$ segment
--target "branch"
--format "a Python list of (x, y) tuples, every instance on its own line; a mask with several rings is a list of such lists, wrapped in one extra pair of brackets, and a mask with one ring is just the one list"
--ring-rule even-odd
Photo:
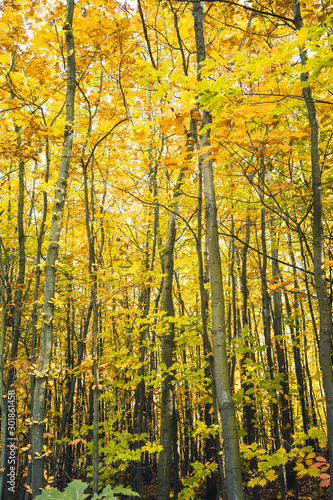
[(178, 213), (177, 213), (166, 206), (158, 202), (149, 202), (140, 198), (127, 190), (128, 189), (120, 188), (120, 187), (110, 183), (107, 183), (111, 186), (131, 196), (141, 203), (143, 204), (157, 206), (161, 207), (165, 209), (169, 212), (176, 215), (178, 217), (183, 220), (193, 235), (197, 245), (198, 241), (197, 237), (187, 220)]
[(142, 24), (144, 32), (145, 39), (146, 41), (149, 54), (151, 61), (152, 64), (155, 70), (157, 70), (157, 69), (153, 56), (150, 43), (148, 36), (146, 24), (145, 22), (141, 4), (141, 2), (142, 1), (138, 0), (138, 7)]
[[(296, 29), (294, 19), (288, 18), (284, 16), (277, 14), (272, 13), (265, 11), (261, 11), (251, 7), (244, 5), (242, 5), (236, 2), (229, 0), (205, 0), (209, 3), (223, 3), (243, 8), (243, 9), (260, 15), (266, 17), (273, 17), (281, 20), (285, 22), (288, 26), (294, 30)], [(191, 4), (200, 3), (200, 0), (198, 1), (199, 0), (194, 1), (192, 0)], [(178, 1), (184, 1), (182, 0), (175, 0)], [(292, 25), (288, 24), (292, 22)]]
[[(314, 276), (314, 272), (305, 269), (281, 260), (273, 257), (266, 254), (267, 258), (283, 265), (285, 265), (292, 268), (310, 275)], [(234, 238), (248, 248), (263, 256), (263, 252), (250, 245), (249, 245), (234, 234), (231, 234), (231, 231), (223, 224), (221, 224), (230, 234), (219, 232), (221, 235)], [(326, 281), (330, 282), (331, 281), (327, 278), (326, 277)]]
[(126, 118), (123, 119), (117, 122), (103, 137), (99, 140), (97, 142), (94, 146), (90, 155), (86, 163), (85, 164), (85, 168), (87, 167), (94, 153), (97, 146), (119, 125), (124, 122), (128, 120), (127, 116)]
[[(268, 94), (262, 93), (253, 93), (249, 94), (246, 94), (247, 97), (258, 96), (263, 97), (261, 96), (270, 97), (279, 97), (281, 98), (276, 101), (272, 102), (279, 102), (284, 99), (297, 99), (306, 102), (311, 102), (323, 104), (333, 105), (333, 102), (328, 101), (314, 98), (310, 99), (307, 99), (306, 97), (295, 95), (289, 94), (278, 94), (272, 93)], [(272, 101), (266, 101), (268, 102), (264, 103), (261, 100), (260, 105), (264, 104), (268, 103), (269, 105)], [(255, 105), (257, 103), (251, 103), (251, 105)]]

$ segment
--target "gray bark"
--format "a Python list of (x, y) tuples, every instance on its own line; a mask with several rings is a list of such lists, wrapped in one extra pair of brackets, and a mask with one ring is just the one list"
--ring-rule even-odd
[(58, 258), (64, 206), (67, 189), (67, 180), (72, 151), (74, 128), (73, 130), (74, 116), (75, 78), (75, 63), (74, 40), (72, 27), (74, 8), (74, 0), (67, 0), (66, 19), (64, 27), (67, 51), (67, 83), (66, 106), (66, 121), (64, 133), (64, 142), (55, 195), (45, 268), (45, 277), (42, 334), (40, 360), (36, 377), (33, 400), (31, 441), (32, 459), (32, 493), (33, 497), (37, 496), (44, 485), (43, 433), (47, 382), (48, 382), (48, 372), (50, 367), (53, 335), (54, 300), (56, 276), (56, 262)]
[(158, 468), (156, 500), (168, 500), (170, 496), (172, 455), (173, 431), (173, 414), (174, 404), (173, 400), (174, 378), (171, 368), (175, 361), (174, 322), (168, 321), (168, 317), (173, 317), (175, 314), (172, 294), (172, 290), (174, 270), (174, 250), (176, 235), (176, 229), (178, 209), (178, 201), (185, 171), (183, 167), (179, 174), (174, 192), (174, 205), (169, 220), (168, 231), (163, 258), (164, 276), (162, 285), (161, 302), (161, 309), (164, 313), (165, 317), (163, 321), (164, 325), (164, 329), (162, 335), (162, 362), (165, 366), (166, 370), (163, 374), (161, 407), (161, 415), (160, 442), (164, 449), (159, 454)]
[[(95, 238), (93, 222), (93, 213), (90, 215), (89, 203), (87, 168), (82, 158), (82, 165), (84, 182), (85, 208), (85, 217), (89, 254), (89, 261), (88, 265), (89, 269), (90, 288), (93, 317), (92, 328), (92, 352), (94, 385), (92, 389), (93, 393), (93, 460), (93, 493), (98, 493), (99, 467), (98, 425), (99, 421), (98, 415), (99, 411), (99, 379), (98, 356), (98, 314), (97, 293), (96, 291), (97, 283), (95, 251)], [(91, 200), (91, 207), (93, 207), (93, 200)], [(93, 161), (91, 167), (93, 170)]]
[[(217, 222), (217, 213), (213, 169), (213, 165), (208, 153), (201, 156), (204, 184), (206, 226), (208, 242), (211, 294), (212, 322), (212, 335), (217, 398), (221, 417), (225, 456), (225, 471), (228, 500), (239, 500), (244, 498), (243, 494), (238, 434), (234, 403), (231, 392), (226, 347), (226, 339), (224, 297)], [(197, 56), (198, 78), (201, 79), (201, 63), (206, 59), (203, 22), (203, 11), (201, 3), (193, 3), (193, 11)], [(204, 147), (210, 144), (209, 130), (201, 135), (200, 146)], [(208, 125), (212, 120), (211, 114), (204, 109), (202, 126)]]
[[(208, 290), (205, 289), (205, 283), (209, 283), (209, 272), (205, 276), (202, 252), (202, 193), (202, 169), (201, 162), (199, 162), (199, 173), (198, 212), (198, 218), (197, 216), (198, 226), (196, 246), (198, 261), (200, 298), (201, 306), (202, 331), (204, 355), (208, 359), (209, 363), (205, 371), (207, 378), (210, 378), (211, 382), (213, 401), (215, 423), (219, 426), (220, 422), (216, 390), (216, 386), (214, 364), (214, 358), (212, 352), (212, 348), (208, 332), (208, 309), (209, 297)], [(215, 439), (219, 469), (219, 476), (218, 480), (217, 491), (223, 489), (223, 496), (226, 496), (226, 492), (224, 472), (222, 456), (219, 452), (221, 451), (221, 433), (218, 432)], [(215, 481), (215, 476), (212, 474), (207, 477), (206, 490), (207, 496), (212, 494), (216, 486)], [(211, 446), (212, 438), (207, 438), (205, 444), (206, 450), (205, 454), (208, 461), (211, 451), (207, 451)], [(210, 418), (210, 404), (205, 404), (205, 420), (207, 425)]]
[[(331, 485), (333, 485), (333, 374), (331, 356), (332, 345), (331, 344), (331, 337), (333, 330), (333, 326), (328, 293), (326, 283), (326, 277), (324, 265), (323, 217), (323, 192), (321, 176), (320, 151), (320, 125), (317, 110), (313, 99), (310, 85), (302, 87), (302, 92), (306, 105), (311, 132), (311, 157), (312, 179), (313, 221), (313, 246), (315, 285), (319, 309), (320, 327), (320, 339), (319, 344), (320, 362), (323, 375), (323, 381), (326, 399), (328, 447), (331, 465), (330, 470), (330, 477)], [(303, 27), (303, 23), (300, 8), (300, 4), (297, 0), (293, 0), (294, 16), (294, 23), (298, 31)], [(303, 47), (300, 51), (302, 66), (306, 65), (307, 57), (307, 53)], [(308, 80), (308, 72), (301, 72), (301, 81), (304, 85)], [(333, 500), (333, 487), (331, 487), (330, 498)]]
[[(281, 383), (282, 391), (280, 395), (280, 401), (282, 428), (282, 432), (284, 444), (288, 443), (290, 446), (292, 442), (293, 426), (291, 411), (289, 404), (290, 396), (288, 374), (285, 352), (284, 341), (282, 337), (283, 333), (282, 326), (282, 295), (280, 290), (275, 289), (273, 293), (274, 313), (274, 328), (276, 352), (278, 363), (279, 373), (283, 375)], [(272, 272), (273, 282), (277, 283), (280, 278), (278, 262), (278, 242), (276, 234), (276, 228), (273, 219), (271, 222), (271, 235), (272, 247), (271, 251), (272, 257)]]
[[(262, 256), (263, 255), (261, 270), (262, 298), (263, 306), (263, 323), (267, 357), (270, 378), (273, 382), (275, 378), (274, 360), (272, 351), (271, 328), (270, 301), (267, 286), (267, 259), (266, 236), (266, 230), (265, 209), (262, 209), (261, 224)], [(273, 402), (272, 406), (273, 412), (273, 422), (276, 451), (281, 448), (282, 444), (279, 420), (279, 411), (277, 402)], [(283, 463), (279, 468), (281, 492), (281, 499), (286, 500), (287, 496), (287, 485), (285, 465)], [(275, 399), (278, 399), (275, 390)], [(263, 172), (263, 178), (264, 176), (264, 170)]]
[[(293, 348), (295, 367), (298, 390), (299, 398), (301, 406), (303, 425), (304, 432), (308, 434), (308, 421), (306, 403), (306, 386), (304, 378), (299, 343), (300, 345), (300, 331), (299, 318), (300, 314), (299, 305), (297, 294), (295, 296), (294, 306), (295, 322), (295, 328), (292, 319), (292, 311), (287, 293), (285, 293), (285, 298), (287, 313), (290, 318), (289, 327), (293, 344)], [(288, 244), (292, 265), (296, 265), (293, 250), (292, 252), (291, 237), (288, 232)], [(294, 288), (298, 290), (298, 284), (296, 276), (296, 271), (295, 267), (293, 268), (294, 280)], [(305, 357), (307, 353), (305, 348), (304, 349)], [(312, 385), (311, 377), (310, 379), (311, 385)], [(311, 391), (311, 398), (312, 396), (312, 389)]]
[[(10, 353), (9, 366), (6, 385), (6, 395), (10, 389), (15, 391), (16, 373), (16, 369), (15, 364), (17, 356), (18, 344), (21, 332), (21, 323), (23, 302), (22, 304), (24, 281), (25, 283), (25, 241), (24, 224), (23, 220), (24, 216), (24, 180), (25, 164), (22, 159), (19, 163), (19, 192), (17, 218), (18, 241), (19, 251), (19, 269), (16, 284), (16, 288), (14, 302), (14, 314), (13, 333)], [(8, 489), (8, 483), (6, 480), (5, 485), (4, 494), (7, 500), (11, 500), (14, 496), (13, 492)], [(21, 143), (19, 127), (15, 127), (15, 130), (18, 134), (17, 142), (19, 147)], [(8, 477), (9, 471), (9, 465), (7, 460), (6, 463), (6, 467), (5, 476)], [(8, 429), (5, 429), (6, 435), (5, 439), (7, 443), (8, 435)], [(7, 421), (5, 425), (9, 425)]]

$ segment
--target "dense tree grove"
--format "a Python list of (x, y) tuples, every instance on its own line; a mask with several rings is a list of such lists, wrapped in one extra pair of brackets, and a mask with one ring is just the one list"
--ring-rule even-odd
[(29, 500), (36, 497), (54, 498), (69, 485), (68, 493), (83, 480), (88, 494), (120, 494), (124, 499), (135, 493), (145, 500), (329, 498), (333, 500), (333, 466), (333, 372), (332, 368), (333, 236), (333, 121), (333, 3), (329, 0), (249, 1), (209, 0), (76, 0), (3, 0), (0, 6), (0, 92), (1, 104), (0, 157), (0, 286), (1, 290), (0, 385), (1, 439), (0, 500)]

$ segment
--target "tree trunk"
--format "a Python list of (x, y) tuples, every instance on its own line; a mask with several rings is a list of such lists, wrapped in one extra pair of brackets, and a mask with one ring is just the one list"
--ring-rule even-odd
[[(245, 243), (242, 250), (242, 262), (241, 285), (243, 301), (242, 318), (242, 325), (243, 331), (246, 336), (249, 334), (248, 300), (247, 271), (247, 252), (250, 239), (250, 227), (251, 223), (249, 215), (247, 216), (246, 223), (246, 236)], [(245, 443), (249, 445), (255, 442), (255, 429), (254, 425), (255, 413), (255, 401), (253, 391), (253, 385), (254, 384), (242, 381), (243, 394), (252, 400), (244, 403), (243, 413), (246, 427), (246, 435), (244, 439)], [(246, 367), (245, 360), (249, 358), (253, 359), (254, 354), (247, 350), (241, 360), (243, 376), (246, 375)], [(246, 339), (246, 346), (250, 350), (250, 344)]]
[[(202, 252), (202, 193), (203, 189), (202, 168), (201, 161), (199, 161), (199, 182), (198, 199), (197, 234), (196, 249), (198, 258), (199, 282), (201, 309), (202, 330), (203, 340), (203, 348), (205, 357), (208, 358), (209, 363), (205, 369), (205, 376), (211, 380), (214, 412), (215, 424), (219, 426), (219, 418), (214, 366), (214, 358), (212, 352), (212, 348), (208, 332), (208, 303), (209, 299), (208, 292), (205, 288), (205, 283), (209, 283), (209, 275), (208, 268), (205, 276)], [(221, 434), (218, 432), (215, 439), (215, 445), (218, 459), (219, 469), (219, 480), (217, 486), (214, 473), (207, 477), (206, 486), (206, 494), (209, 499), (219, 489), (225, 489), (225, 479), (224, 477), (222, 456), (219, 452), (221, 451)], [(208, 461), (213, 452), (212, 445), (213, 439), (209, 437), (205, 440), (206, 459)], [(211, 425), (210, 403), (205, 403), (205, 422), (207, 426)], [(197, 135), (195, 131), (196, 143), (197, 141)], [(226, 495), (225, 490), (222, 494)]]
[[(299, 305), (297, 294), (295, 295), (294, 310), (295, 324), (292, 317), (292, 312), (287, 292), (285, 294), (285, 298), (287, 313), (290, 318), (289, 325), (293, 346), (294, 359), (299, 398), (301, 404), (301, 408), (304, 432), (308, 434), (308, 421), (306, 403), (306, 386), (304, 378), (299, 343), (300, 345), (300, 329), (299, 318), (300, 314)], [(294, 288), (298, 290), (298, 284), (296, 276), (295, 259), (291, 244), (291, 237), (289, 232), (287, 236), (288, 240), (289, 252), (293, 266), (294, 282)], [(306, 356), (306, 349), (304, 349), (304, 353)]]
[[(41, 275), (42, 271), (40, 264), (41, 262), (42, 248), (42, 244), (44, 240), (47, 215), (47, 210), (48, 204), (46, 191), (44, 189), (43, 194), (43, 215), (38, 238), (36, 260), (34, 295), (33, 305), (31, 315), (31, 356), (30, 360), (32, 371), (30, 378), (30, 383), (31, 409), (33, 406), (33, 398), (35, 383), (35, 377), (33, 370), (35, 368), (36, 358), (37, 331), (38, 311), (38, 301)], [(47, 184), (49, 180), (50, 158), (49, 140), (46, 136), (45, 158), (46, 162), (46, 170), (44, 180)], [(31, 488), (32, 463), (29, 459), (26, 485), (27, 487), (25, 496), (26, 500), (30, 500), (30, 493), (28, 493), (28, 488)], [(29, 442), (31, 445), (31, 428), (29, 431)], [(47, 124), (43, 113), (43, 120), (45, 126)], [(26, 454), (29, 455), (30, 451), (29, 449)]]
[[(92, 346), (91, 351), (93, 363), (92, 371), (93, 373), (94, 385), (92, 389), (93, 393), (93, 442), (92, 453), (93, 475), (93, 494), (98, 493), (99, 465), (99, 445), (98, 441), (99, 405), (99, 380), (98, 357), (98, 319), (97, 284), (95, 246), (94, 216), (93, 209), (94, 204), (92, 198), (89, 203), (87, 166), (82, 159), (82, 164), (84, 184), (85, 216), (86, 228), (89, 252), (89, 260), (88, 264), (90, 284), (90, 292), (93, 318), (92, 323)], [(91, 168), (93, 173), (94, 163), (94, 157), (92, 157), (92, 164)]]
[[(23, 220), (24, 216), (24, 181), (25, 163), (22, 159), (19, 163), (19, 193), (18, 200), (17, 223), (19, 254), (19, 267), (18, 276), (16, 282), (16, 288), (14, 300), (14, 313), (13, 332), (10, 352), (9, 367), (6, 385), (6, 395), (13, 390), (15, 394), (16, 372), (16, 361), (18, 348), (18, 344), (21, 332), (21, 324), (23, 303), (22, 302), (24, 282), (25, 282), (25, 267), (26, 263), (25, 252), (25, 241), (24, 224)], [(14, 498), (14, 493), (7, 480), (5, 483), (4, 492), (6, 499), (11, 500)], [(15, 132), (18, 134), (17, 143), (19, 147), (21, 143), (20, 134), (20, 128), (15, 126)], [(9, 478), (10, 465), (6, 459), (6, 466), (5, 477)], [(8, 442), (9, 428), (4, 430), (6, 434), (5, 441)], [(8, 445), (5, 449), (5, 454), (9, 449)], [(10, 440), (9, 445), (14, 444)], [(7, 395), (4, 400), (7, 401)], [(16, 421), (16, 412), (14, 418)], [(9, 425), (7, 420), (6, 425)]]
[(66, 19), (64, 27), (66, 37), (67, 57), (67, 83), (66, 106), (66, 121), (64, 135), (64, 142), (52, 215), (52, 220), (46, 259), (43, 313), (42, 335), (40, 360), (35, 382), (32, 416), (32, 493), (33, 497), (37, 496), (44, 485), (43, 433), (47, 382), (48, 382), (48, 371), (50, 367), (53, 336), (54, 299), (56, 272), (56, 262), (58, 257), (64, 205), (67, 191), (67, 183), (68, 173), (72, 151), (74, 128), (73, 130), (74, 116), (75, 76), (75, 63), (74, 40), (72, 27), (74, 8), (74, 0), (67, 0)]
[[(275, 380), (275, 376), (274, 363), (272, 351), (271, 329), (270, 301), (267, 288), (267, 258), (266, 235), (266, 220), (265, 209), (262, 209), (261, 222), (262, 255), (263, 255), (261, 270), (262, 295), (263, 307), (263, 323), (268, 365), (271, 382)], [(280, 430), (278, 404), (274, 401), (272, 405), (273, 409), (273, 420), (275, 444), (276, 451), (282, 447)], [(287, 496), (287, 487), (285, 466), (283, 463), (279, 468), (281, 492), (281, 499), (286, 500)], [(276, 390), (274, 396), (277, 402)], [(264, 177), (264, 169), (263, 171), (262, 177)]]
[(164, 276), (162, 285), (161, 304), (161, 310), (164, 314), (162, 338), (162, 362), (165, 366), (165, 370), (163, 374), (161, 407), (161, 413), (160, 442), (164, 449), (159, 454), (156, 500), (169, 500), (170, 495), (173, 433), (173, 414), (174, 404), (173, 400), (174, 382), (174, 377), (171, 368), (175, 361), (174, 322), (168, 321), (168, 317), (174, 317), (175, 314), (173, 301), (172, 290), (174, 270), (174, 250), (176, 235), (176, 229), (178, 209), (178, 202), (181, 187), (185, 171), (183, 167), (179, 174), (174, 192), (174, 203), (173, 210), (170, 214), (167, 237), (163, 257)]
[[(241, 468), (237, 423), (234, 404), (231, 392), (227, 358), (224, 301), (224, 297), (217, 222), (217, 210), (215, 196), (215, 190), (212, 161), (207, 153), (201, 156), (204, 183), (206, 226), (208, 240), (211, 293), (212, 321), (212, 332), (214, 363), (217, 397), (221, 417), (225, 455), (225, 472), (227, 488), (228, 500), (239, 500), (244, 498), (243, 494)], [(197, 56), (198, 76), (199, 80), (201, 76), (201, 63), (206, 59), (203, 22), (203, 11), (201, 3), (193, 3), (193, 11)], [(209, 146), (210, 142), (209, 130), (201, 135), (200, 147)], [(204, 109), (202, 127), (209, 125), (212, 121), (211, 114)]]
[[(235, 216), (231, 215), (231, 230), (230, 249), (229, 253), (230, 257), (230, 273), (232, 294), (231, 295), (231, 312), (232, 310), (233, 328), (230, 323), (229, 343), (230, 348), (229, 362), (230, 384), (233, 391), (234, 389), (234, 383), (236, 363), (236, 355), (234, 351), (234, 347), (232, 343), (232, 337), (235, 341), (239, 334), (237, 313), (236, 294), (236, 286), (235, 265), (236, 257), (235, 252), (234, 229), (234, 217)], [(230, 321), (231, 323), (231, 313), (230, 315)], [(230, 336), (232, 332), (233, 336)]]
[[(290, 446), (292, 442), (293, 425), (290, 407), (289, 405), (290, 397), (289, 384), (284, 345), (282, 326), (282, 295), (280, 290), (275, 289), (273, 293), (274, 313), (274, 330), (276, 351), (278, 363), (279, 372), (283, 377), (281, 381), (282, 391), (280, 395), (281, 418), (282, 424), (282, 433), (285, 447), (286, 443)], [(279, 273), (278, 260), (278, 243), (274, 221), (271, 221), (271, 237), (272, 247), (271, 251), (272, 255), (272, 271), (273, 283), (278, 283), (280, 278)]]
[[(331, 485), (333, 485), (333, 375), (331, 355), (332, 348), (331, 339), (333, 330), (333, 326), (326, 283), (326, 278), (324, 264), (323, 217), (321, 168), (320, 159), (320, 126), (317, 111), (312, 95), (311, 87), (306, 85), (308, 78), (308, 72), (302, 72), (301, 77), (303, 98), (306, 104), (311, 131), (311, 156), (312, 178), (313, 222), (312, 228), (313, 232), (313, 243), (314, 265), (315, 285), (319, 309), (320, 327), (320, 340), (319, 344), (320, 362), (323, 375), (323, 381), (326, 399), (327, 419), (327, 430), (330, 461), (330, 477)], [(294, 23), (298, 31), (303, 27), (303, 22), (300, 9), (300, 4), (297, 0), (293, 0), (294, 16)], [(300, 51), (302, 66), (306, 65), (307, 57), (306, 50), (302, 47)], [(331, 486), (330, 498), (333, 500), (333, 487)]]

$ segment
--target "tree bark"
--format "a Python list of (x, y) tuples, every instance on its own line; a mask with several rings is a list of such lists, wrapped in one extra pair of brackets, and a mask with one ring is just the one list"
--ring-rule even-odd
[[(9, 368), (7, 378), (5, 393), (8, 394), (8, 391), (15, 391), (16, 373), (16, 361), (18, 348), (18, 344), (21, 332), (22, 309), (23, 305), (22, 301), (25, 278), (25, 269), (26, 265), (25, 248), (24, 215), (24, 182), (25, 162), (20, 159), (19, 166), (19, 189), (18, 198), (17, 221), (19, 265), (14, 301), (14, 315), (12, 341), (10, 351)], [(14, 496), (12, 491), (8, 489), (8, 481), (5, 482), (4, 493), (6, 499), (11, 500)], [(14, 127), (17, 134), (17, 145), (21, 146), (20, 127)], [(6, 459), (6, 466), (5, 477), (9, 477), (9, 465)], [(5, 430), (6, 435), (4, 439), (7, 443), (8, 435), (8, 429)], [(6, 447), (7, 453), (8, 455), (8, 447)], [(4, 400), (7, 401), (7, 395)], [(5, 403), (6, 409), (7, 404)]]
[(64, 27), (67, 51), (67, 82), (66, 105), (66, 121), (64, 133), (64, 142), (55, 195), (45, 268), (45, 275), (41, 354), (35, 383), (32, 416), (32, 493), (33, 497), (37, 496), (44, 485), (43, 433), (47, 382), (51, 359), (53, 336), (54, 301), (56, 274), (56, 263), (59, 252), (59, 245), (62, 226), (64, 204), (67, 191), (67, 181), (72, 151), (74, 128), (75, 70), (75, 63), (74, 40), (72, 27), (74, 8), (74, 0), (67, 0), (66, 19)]
[[(249, 293), (247, 283), (247, 252), (250, 239), (250, 228), (251, 224), (250, 217), (247, 215), (246, 224), (246, 236), (245, 243), (242, 250), (242, 262), (241, 285), (243, 301), (242, 318), (242, 325), (244, 336), (248, 336), (250, 333), (249, 324), (248, 301), (248, 295)], [(251, 400), (244, 403), (243, 413), (246, 427), (246, 436), (244, 439), (245, 443), (249, 445), (256, 441), (255, 416), (256, 414), (255, 399), (253, 391), (253, 382), (242, 381), (242, 387), (244, 391), (244, 395)], [(255, 357), (253, 352), (251, 352), (251, 344), (247, 339), (246, 344), (247, 350), (241, 361), (243, 375), (246, 375), (246, 359), (250, 359), (255, 363)]]
[[(298, 389), (299, 399), (301, 406), (303, 425), (304, 432), (308, 434), (308, 421), (306, 403), (306, 386), (304, 378), (299, 343), (300, 345), (300, 329), (299, 318), (300, 314), (299, 305), (297, 294), (295, 295), (294, 308), (295, 323), (293, 320), (292, 315), (292, 311), (287, 293), (285, 293), (285, 298), (287, 313), (290, 318), (289, 326), (293, 345), (294, 361), (295, 365), (296, 377)], [(290, 256), (292, 264), (296, 265), (293, 250), (292, 252), (291, 237), (289, 232), (287, 236)], [(298, 290), (298, 284), (296, 276), (296, 271), (295, 267), (293, 268), (294, 280), (294, 288)], [(304, 353), (306, 356), (306, 350), (304, 345)], [(312, 396), (312, 389), (311, 391), (310, 399)]]
[[(243, 493), (237, 423), (234, 404), (231, 393), (226, 346), (225, 312), (224, 307), (224, 297), (217, 222), (217, 212), (213, 169), (213, 165), (208, 153), (201, 156), (204, 184), (206, 227), (208, 239), (210, 278), (211, 288), (212, 332), (214, 363), (217, 397), (221, 417), (225, 455), (225, 471), (228, 500), (240, 500), (244, 498)], [(206, 59), (203, 20), (203, 11), (201, 3), (193, 3), (193, 12), (197, 57), (198, 79), (201, 79), (201, 63)], [(211, 113), (203, 109), (202, 127), (209, 125), (212, 121)], [(210, 145), (209, 130), (201, 135), (200, 146), (205, 147)]]
[[(291, 411), (289, 403), (290, 397), (288, 374), (285, 353), (282, 325), (282, 294), (280, 290), (275, 289), (273, 293), (274, 313), (274, 330), (276, 351), (278, 363), (279, 372), (283, 377), (281, 381), (282, 392), (280, 395), (280, 402), (283, 440), (284, 447), (287, 442), (290, 446), (292, 442), (293, 426)], [(278, 241), (274, 221), (271, 221), (271, 239), (272, 247), (271, 251), (272, 257), (272, 272), (273, 282), (276, 283), (280, 280), (277, 258), (278, 260)]]
[[(333, 326), (327, 289), (324, 262), (323, 219), (323, 190), (321, 176), (320, 151), (320, 125), (317, 110), (312, 95), (311, 87), (305, 83), (308, 81), (308, 73), (304, 71), (301, 74), (302, 92), (306, 105), (311, 132), (311, 157), (312, 179), (313, 221), (312, 229), (313, 231), (313, 243), (314, 265), (315, 285), (319, 309), (320, 327), (320, 339), (319, 344), (320, 362), (323, 375), (323, 381), (326, 399), (328, 444), (331, 467), (330, 468), (330, 477), (331, 485), (333, 485), (333, 375), (331, 355), (332, 348), (331, 339), (333, 331)], [(293, 0), (294, 16), (294, 23), (298, 32), (303, 26), (303, 22), (301, 14), (299, 1)], [(307, 57), (306, 50), (302, 47), (300, 53), (302, 66), (306, 65)], [(330, 498), (333, 500), (333, 487), (331, 487)]]
[(173, 210), (170, 214), (167, 237), (163, 257), (164, 276), (162, 285), (161, 304), (161, 310), (164, 314), (162, 338), (162, 362), (165, 367), (163, 375), (162, 389), (161, 412), (160, 442), (164, 449), (159, 454), (158, 469), (156, 500), (169, 500), (171, 483), (172, 448), (173, 440), (173, 414), (174, 404), (173, 400), (174, 382), (174, 376), (172, 369), (175, 359), (174, 322), (167, 319), (174, 317), (175, 313), (172, 292), (174, 269), (174, 251), (177, 225), (178, 203), (182, 183), (185, 171), (183, 167), (179, 174), (174, 192), (174, 201)]
[[(270, 300), (267, 288), (267, 257), (266, 234), (266, 218), (265, 209), (262, 209), (261, 224), (262, 255), (263, 255), (261, 270), (262, 297), (263, 305), (263, 323), (268, 365), (271, 382), (275, 381), (275, 376), (274, 363), (272, 351), (271, 330)], [(282, 447), (279, 419), (279, 415), (276, 391), (274, 388), (274, 400), (272, 405), (273, 413), (273, 420), (275, 443), (276, 451)], [(287, 486), (285, 465), (283, 464), (279, 466), (281, 494), (281, 499), (286, 500), (287, 496)], [(262, 176), (264, 178), (264, 167)]]
[[(205, 289), (205, 284), (209, 282), (209, 272), (205, 273), (202, 252), (202, 217), (203, 189), (202, 168), (201, 161), (199, 161), (199, 183), (198, 198), (197, 235), (196, 248), (198, 259), (199, 281), (202, 326), (203, 346), (204, 354), (209, 362), (205, 370), (206, 377), (210, 378), (212, 391), (215, 424), (218, 425), (220, 421), (216, 391), (216, 386), (214, 366), (214, 360), (211, 343), (209, 338), (208, 329), (208, 309), (209, 297), (208, 290)], [(219, 468), (219, 472), (218, 485), (216, 485), (216, 481), (214, 473), (207, 477), (206, 486), (206, 496), (210, 497), (219, 490), (223, 489), (223, 495), (226, 495), (222, 456), (219, 452), (221, 451), (221, 433), (218, 432), (215, 439), (215, 443)], [(206, 458), (208, 461), (214, 450), (212, 448), (212, 438), (208, 437), (205, 442)], [(211, 425), (210, 403), (205, 403), (205, 422), (207, 426)], [(195, 134), (197, 143), (197, 134)]]
[[(89, 260), (88, 264), (90, 284), (90, 293), (93, 317), (92, 324), (92, 346), (91, 350), (93, 365), (92, 369), (94, 382), (92, 389), (93, 393), (93, 444), (92, 448), (93, 478), (93, 494), (98, 493), (99, 465), (99, 445), (98, 441), (99, 405), (99, 379), (98, 356), (98, 314), (97, 291), (97, 284), (95, 246), (94, 217), (93, 208), (90, 210), (90, 206), (93, 207), (94, 204), (92, 198), (90, 204), (89, 203), (87, 166), (82, 159), (82, 165), (84, 184), (85, 216), (86, 228), (89, 252)], [(94, 157), (92, 157), (92, 172), (94, 163)]]

